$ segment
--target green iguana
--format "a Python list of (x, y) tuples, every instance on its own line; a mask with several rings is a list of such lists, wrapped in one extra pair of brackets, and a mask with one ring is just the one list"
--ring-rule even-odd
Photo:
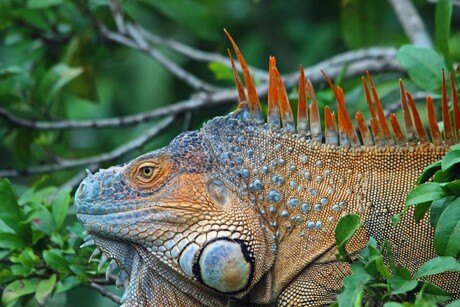
[[(406, 195), (426, 166), (442, 158), (459, 137), (460, 115), (457, 92), (451, 75), (454, 113), (453, 129), (449, 115), (445, 79), (443, 75), (443, 107), (444, 139), (436, 123), (432, 99), (427, 97), (427, 108), (431, 137), (430, 143), (412, 98), (400, 81), (405, 130), (405, 137), (395, 115), (391, 113), (388, 124), (371, 78), (362, 79), (371, 115), (369, 129), (361, 113), (356, 114), (357, 130), (353, 125), (346, 109), (342, 88), (334, 86), (326, 76), (338, 103), (338, 126), (334, 114), (327, 106), (324, 110), (325, 126), (323, 135), (318, 108), (312, 85), (300, 67), (297, 126), (294, 120), (284, 85), (271, 56), (269, 68), (268, 117), (265, 122), (249, 70), (238, 48), (229, 36), (241, 65), (247, 90), (247, 96), (229, 51), (240, 99), (238, 109), (227, 116), (211, 119), (201, 130), (182, 133), (166, 147), (143, 155), (125, 164), (88, 174), (77, 190), (75, 198), (78, 219), (89, 234), (85, 245), (96, 244), (95, 256), (102, 251), (101, 266), (109, 258), (114, 258), (106, 271), (111, 273), (117, 265), (121, 267), (117, 282), (128, 285), (122, 299), (124, 306), (224, 306), (233, 305), (326, 305), (335, 301), (343, 278), (350, 274), (349, 264), (337, 261), (334, 232), (338, 219), (348, 213), (358, 213), (364, 225), (348, 244), (348, 251), (352, 254), (363, 248), (371, 235), (381, 244), (386, 238), (391, 241), (396, 265), (403, 265), (413, 272), (426, 261), (436, 256), (433, 246), (433, 229), (426, 217), (417, 225), (409, 213), (404, 216), (398, 227), (391, 227), (391, 217), (404, 209)], [(460, 274), (440, 274), (432, 281), (454, 294), (460, 292)]]

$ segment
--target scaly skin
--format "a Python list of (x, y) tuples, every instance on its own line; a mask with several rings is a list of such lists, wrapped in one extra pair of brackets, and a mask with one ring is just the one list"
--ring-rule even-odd
[[(261, 122), (252, 102), (241, 104), (238, 110), (228, 116), (215, 118), (198, 131), (182, 133), (165, 148), (141, 156), (122, 166), (117, 166), (88, 175), (77, 190), (75, 202), (79, 219), (98, 247), (131, 276), (124, 298), (124, 306), (226, 306), (235, 304), (324, 305), (332, 303), (336, 298), (343, 278), (349, 274), (349, 264), (335, 261), (334, 229), (340, 217), (348, 213), (358, 213), (365, 225), (350, 242), (348, 249), (351, 254), (363, 248), (370, 235), (381, 243), (386, 239), (390, 240), (397, 265), (402, 265), (414, 271), (425, 261), (434, 257), (433, 231), (426, 217), (416, 225), (410, 213), (405, 215), (397, 228), (391, 227), (391, 217), (404, 208), (405, 196), (425, 167), (443, 157), (448, 150), (448, 146), (406, 144), (401, 146), (340, 146), (312, 141), (308, 133), (292, 132), (293, 123), (282, 115), (284, 128), (277, 127), (276, 121)], [(456, 294), (460, 288), (459, 274), (443, 274), (432, 281)]]

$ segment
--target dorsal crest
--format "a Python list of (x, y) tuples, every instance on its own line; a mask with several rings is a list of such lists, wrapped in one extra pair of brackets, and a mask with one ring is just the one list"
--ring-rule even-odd
[[(298, 89), (298, 95), (297, 126), (294, 120), (287, 93), (281, 77), (276, 67), (276, 59), (270, 55), (269, 63), (268, 102), (267, 123), (268, 127), (280, 128), (284, 131), (305, 135), (309, 140), (347, 147), (374, 146), (406, 146), (451, 145), (459, 142), (460, 118), (460, 110), (458, 102), (458, 95), (452, 73), (449, 74), (451, 86), (451, 96), (453, 112), (452, 119), (450, 114), (445, 74), (442, 71), (442, 110), (443, 136), (440, 132), (436, 118), (433, 100), (430, 96), (426, 97), (426, 106), (431, 142), (423, 125), (421, 117), (410, 92), (405, 89), (401, 79), (399, 83), (403, 116), (404, 132), (395, 114), (391, 113), (387, 119), (370, 74), (367, 70), (366, 77), (362, 76), (362, 81), (370, 115), (368, 123), (360, 111), (355, 116), (357, 126), (355, 126), (346, 108), (344, 92), (340, 86), (336, 87), (323, 70), (322, 72), (334, 94), (337, 104), (337, 120), (333, 111), (327, 105), (324, 109), (324, 133), (322, 127), (318, 106), (312, 83), (305, 76), (304, 69), (300, 66)], [(234, 50), (240, 63), (246, 86), (245, 90), (240, 78), (230, 51), (228, 51), (239, 95), (240, 103), (236, 111), (246, 118), (258, 124), (265, 123), (258, 96), (247, 65), (233, 38), (225, 31), (232, 44)]]

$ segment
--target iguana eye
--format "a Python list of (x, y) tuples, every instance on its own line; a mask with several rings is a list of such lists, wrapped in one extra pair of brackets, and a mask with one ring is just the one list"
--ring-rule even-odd
[(151, 182), (155, 177), (156, 172), (157, 174), (157, 166), (154, 164), (150, 162), (146, 162), (141, 164), (138, 168), (136, 176), (137, 179), (144, 183), (146, 183)]

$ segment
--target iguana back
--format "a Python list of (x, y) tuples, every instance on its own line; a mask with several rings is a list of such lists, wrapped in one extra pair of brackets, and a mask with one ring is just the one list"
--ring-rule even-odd
[[(360, 112), (356, 116), (358, 128), (354, 127), (345, 107), (343, 91), (329, 82), (338, 102), (338, 126), (334, 114), (326, 106), (324, 137), (313, 87), (300, 70), (297, 126), (294, 121), (285, 89), (276, 67), (274, 58), (270, 58), (268, 105), (268, 119), (265, 123), (252, 79), (238, 48), (231, 40), (242, 67), (247, 90), (247, 97), (235, 67), (234, 72), (241, 103), (234, 113), (208, 121), (200, 131), (184, 133), (163, 149), (142, 156), (124, 165), (102, 170), (84, 180), (78, 189), (75, 200), (79, 219), (98, 247), (130, 275), (130, 285), (124, 296), (126, 306), (181, 305), (226, 305), (230, 303), (296, 305), (325, 305), (335, 301), (343, 278), (349, 274), (349, 264), (336, 261), (334, 231), (340, 217), (348, 213), (358, 213), (364, 224), (349, 244), (349, 252), (353, 254), (363, 248), (371, 235), (381, 244), (385, 239), (390, 240), (396, 263), (415, 271), (422, 263), (436, 256), (433, 247), (433, 230), (426, 217), (417, 225), (410, 214), (406, 214), (396, 228), (391, 226), (391, 218), (404, 208), (406, 195), (426, 166), (442, 158), (457, 138), (457, 133), (452, 131), (447, 105), (446, 85), (443, 77), (443, 115), (445, 135), (443, 140), (437, 127), (431, 98), (426, 100), (432, 141), (428, 139), (411, 96), (401, 87), (406, 133), (405, 137), (394, 113), (390, 115), (391, 131), (385, 118), (370, 75), (363, 82), (371, 116), (369, 129)], [(434, 282), (452, 292), (460, 292), (460, 279), (458, 273), (437, 276)], [(457, 92), (452, 81), (452, 90), (455, 116), (459, 116)], [(453, 131), (458, 131), (460, 122), (455, 121)]]

